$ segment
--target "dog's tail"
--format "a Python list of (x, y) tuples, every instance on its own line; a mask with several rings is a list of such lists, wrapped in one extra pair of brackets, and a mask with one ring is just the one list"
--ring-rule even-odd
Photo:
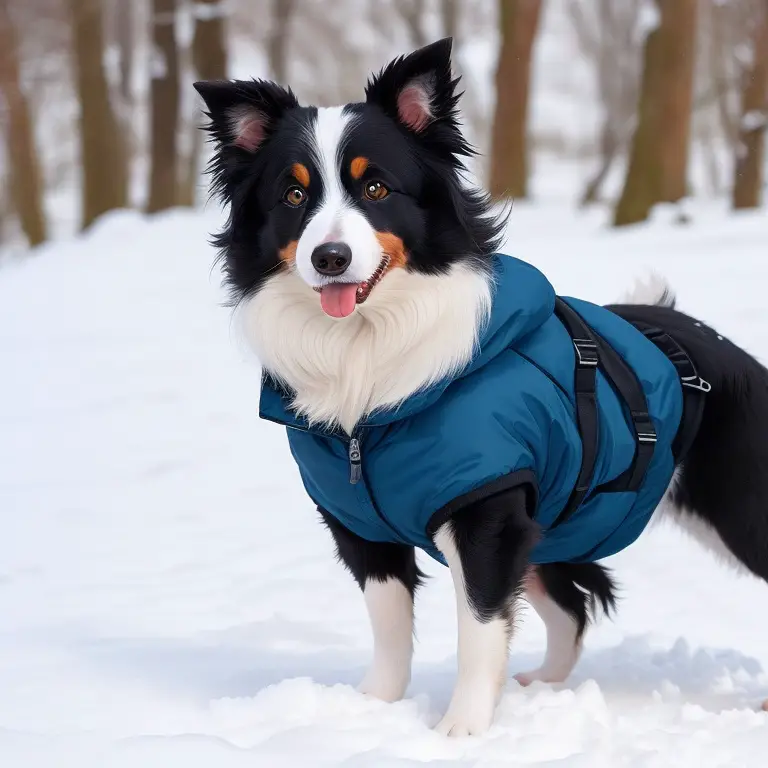
[(676, 297), (669, 283), (659, 273), (651, 272), (645, 280), (637, 279), (632, 287), (622, 298), (618, 303), (634, 305), (653, 305), (674, 308), (676, 304)]

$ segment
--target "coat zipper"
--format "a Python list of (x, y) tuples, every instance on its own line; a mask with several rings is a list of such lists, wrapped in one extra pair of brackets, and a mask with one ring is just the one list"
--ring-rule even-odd
[[(348, 447), (348, 459), (350, 467), (350, 484), (356, 485), (365, 480), (362, 465), (362, 453), (360, 439), (361, 427), (354, 430), (348, 440), (339, 434), (333, 435), (322, 434), (321, 437), (333, 437), (347, 443)], [(370, 491), (364, 483), (363, 492), (375, 514), (387, 528), (391, 531), (398, 541), (401, 540), (395, 529), (379, 509)], [(287, 422), (262, 416), (266, 420), (279, 424), (285, 427), (310, 434), (318, 434), (307, 428), (286, 423)]]
[(350, 483), (355, 485), (362, 479), (362, 460), (360, 443), (354, 432), (350, 437), (348, 448), (348, 453), (350, 468)]

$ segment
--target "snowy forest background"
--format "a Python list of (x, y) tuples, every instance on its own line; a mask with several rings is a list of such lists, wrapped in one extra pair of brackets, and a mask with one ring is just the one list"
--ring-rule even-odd
[[(455, 70), (464, 76), (466, 131), (482, 153), (472, 169), (497, 198), (534, 198), (550, 187), (575, 206), (606, 206), (609, 222), (619, 225), (646, 219), (655, 204), (695, 197), (727, 197), (734, 208), (762, 206), (765, 189), (765, 134), (768, 111), (768, 0), (129, 0), (0, 0), (0, 244), (12, 252), (89, 226), (101, 213), (129, 206), (152, 214), (176, 206), (203, 206), (207, 197), (202, 171), (206, 160), (199, 101), (191, 86), (194, 79), (262, 77), (290, 85), (304, 101), (326, 106), (360, 99), (368, 74), (399, 54), (446, 35), (455, 37)], [(547, 184), (546, 169), (557, 167), (556, 183)], [(680, 205), (676, 218), (685, 222), (690, 214)]]

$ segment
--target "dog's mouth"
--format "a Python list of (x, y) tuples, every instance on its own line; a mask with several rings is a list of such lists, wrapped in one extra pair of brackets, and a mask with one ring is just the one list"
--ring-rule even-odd
[(337, 282), (313, 289), (320, 294), (321, 306), (324, 312), (331, 317), (342, 318), (351, 315), (357, 305), (362, 304), (366, 301), (375, 287), (384, 275), (391, 261), (390, 256), (385, 254), (371, 277), (361, 283), (351, 283)]

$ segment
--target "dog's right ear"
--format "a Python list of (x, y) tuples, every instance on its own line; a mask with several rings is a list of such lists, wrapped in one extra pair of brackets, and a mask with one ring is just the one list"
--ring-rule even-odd
[(286, 111), (299, 105), (292, 91), (272, 82), (263, 80), (241, 81), (240, 80), (198, 81), (193, 85), (205, 102), (210, 123), (205, 127), (220, 148), (235, 147), (250, 153), (256, 152), (270, 135), (275, 124)]

